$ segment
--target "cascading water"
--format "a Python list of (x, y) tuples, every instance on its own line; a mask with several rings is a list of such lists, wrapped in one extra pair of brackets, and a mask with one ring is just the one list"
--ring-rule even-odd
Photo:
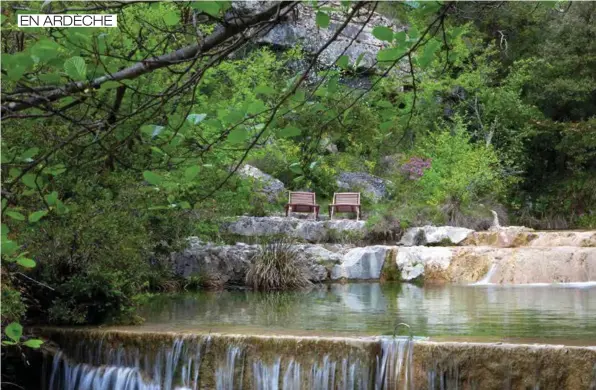
[(381, 339), (381, 347), (382, 351), (381, 356), (377, 356), (377, 369), (375, 377), (375, 390), (407, 390), (414, 389), (413, 373), (411, 369), (413, 356), (413, 341), (408, 338)]
[(47, 390), (197, 390), (209, 389), (288, 390), (415, 390), (414, 377), (418, 388), (433, 390), (452, 390), (482, 388), (552, 390), (591, 388), (589, 383), (596, 383), (596, 349), (592, 347), (441, 342), (404, 338), (349, 338), (209, 335), (181, 335), (169, 333), (100, 332), (66, 330), (52, 332), (50, 339), (65, 348), (53, 355), (53, 365), (47, 367), (43, 388)]
[[(366, 389), (401, 390), (407, 387), (397, 387), (402, 370), (408, 373), (408, 361), (411, 351), (410, 340), (390, 339), (381, 341), (381, 354), (376, 359), (362, 351), (354, 356), (349, 349), (344, 354), (319, 354), (315, 351), (299, 352), (294, 356), (282, 352), (261, 356), (255, 352), (254, 347), (239, 340), (219, 340), (217, 346), (212, 345), (212, 339), (208, 336), (193, 337), (179, 337), (167, 342), (161, 340), (149, 342), (145, 345), (140, 342), (124, 345), (120, 342), (101, 339), (93, 341), (86, 339), (68, 351), (55, 353), (48, 390), (55, 390), (196, 390), (206, 388), (225, 390), (248, 388), (258, 390), (361, 390)], [(377, 375), (369, 375), (376, 362)], [(324, 343), (320, 344), (321, 349), (330, 348)]]

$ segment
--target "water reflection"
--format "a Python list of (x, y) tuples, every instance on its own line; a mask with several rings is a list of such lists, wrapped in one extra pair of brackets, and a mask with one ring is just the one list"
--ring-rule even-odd
[(225, 326), (244, 326), (269, 330), (311, 330), (376, 334), (391, 334), (395, 321), (409, 323), (417, 336), (492, 336), (500, 338), (591, 339), (596, 341), (596, 287), (524, 286), (444, 286), (420, 287), (408, 284), (357, 283), (342, 285), (338, 284), (319, 287), (309, 292), (275, 293), (263, 293), (244, 291), (200, 292), (201, 293), (157, 297), (144, 307), (141, 314), (147, 319), (146, 325), (167, 324), (171, 326), (208, 328), (216, 331)]

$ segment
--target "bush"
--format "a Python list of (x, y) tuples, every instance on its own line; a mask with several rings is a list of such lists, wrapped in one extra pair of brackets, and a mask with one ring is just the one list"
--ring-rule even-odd
[(32, 277), (52, 287), (54, 291), (32, 289), (33, 300), (38, 303), (29, 313), (39, 320), (60, 324), (97, 324), (107, 322), (136, 322), (134, 296), (149, 290), (172, 290), (166, 286), (174, 279), (162, 260), (182, 245), (190, 227), (189, 220), (181, 213), (168, 210), (148, 211), (142, 186), (129, 186), (113, 187), (110, 191), (98, 183), (86, 182), (72, 189), (78, 203), (66, 201), (70, 211), (62, 215), (49, 214), (37, 227), (20, 232), (25, 249), (35, 254), (37, 265), (31, 272)]
[(246, 276), (246, 284), (256, 290), (267, 291), (273, 291), (299, 289), (307, 287), (311, 285), (308, 275), (308, 268), (305, 262), (301, 260), (299, 250), (288, 241), (279, 240), (261, 246), (255, 255), (251, 260), (251, 264)]
[(418, 146), (413, 150), (410, 157), (403, 164), (398, 175), (393, 178), (396, 190), (394, 197), (397, 201), (393, 208), (393, 213), (400, 216), (402, 226), (429, 224), (444, 224), (477, 228), (482, 228), (490, 218), (490, 210), (498, 206), (498, 202), (507, 189), (508, 182), (503, 176), (498, 157), (492, 147), (473, 142), (467, 132), (465, 124), (458, 119), (453, 129), (445, 129), (428, 134), (421, 139)]

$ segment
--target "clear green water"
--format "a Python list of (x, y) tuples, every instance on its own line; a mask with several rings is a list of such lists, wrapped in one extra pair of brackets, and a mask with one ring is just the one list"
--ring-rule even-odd
[(141, 313), (148, 321), (137, 330), (147, 329), (174, 330), (199, 330), (217, 332), (243, 332), (352, 335), (391, 334), (395, 322), (408, 323), (416, 336), (428, 336), (435, 338), (508, 340), (596, 345), (596, 286), (573, 287), (553, 286), (444, 286), (422, 287), (406, 284), (357, 283), (344, 285), (324, 285), (308, 292), (278, 293), (261, 293), (249, 291), (228, 291), (159, 296), (152, 299), (142, 308)]

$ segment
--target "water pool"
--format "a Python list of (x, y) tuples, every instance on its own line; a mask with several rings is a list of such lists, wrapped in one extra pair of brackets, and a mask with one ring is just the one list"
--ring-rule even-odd
[[(572, 345), (596, 345), (596, 287), (588, 285), (508, 286), (419, 286), (408, 284), (380, 283), (325, 284), (307, 292), (262, 293), (250, 291), (220, 291), (156, 296), (142, 306), (140, 313), (147, 321), (135, 330), (207, 331), (233, 333), (347, 335), (373, 335), (392, 334), (395, 324), (401, 322), (409, 324), (414, 335), (440, 339), (480, 341), (494, 341), (556, 343)], [(399, 333), (407, 333), (407, 329), (401, 326)]]

